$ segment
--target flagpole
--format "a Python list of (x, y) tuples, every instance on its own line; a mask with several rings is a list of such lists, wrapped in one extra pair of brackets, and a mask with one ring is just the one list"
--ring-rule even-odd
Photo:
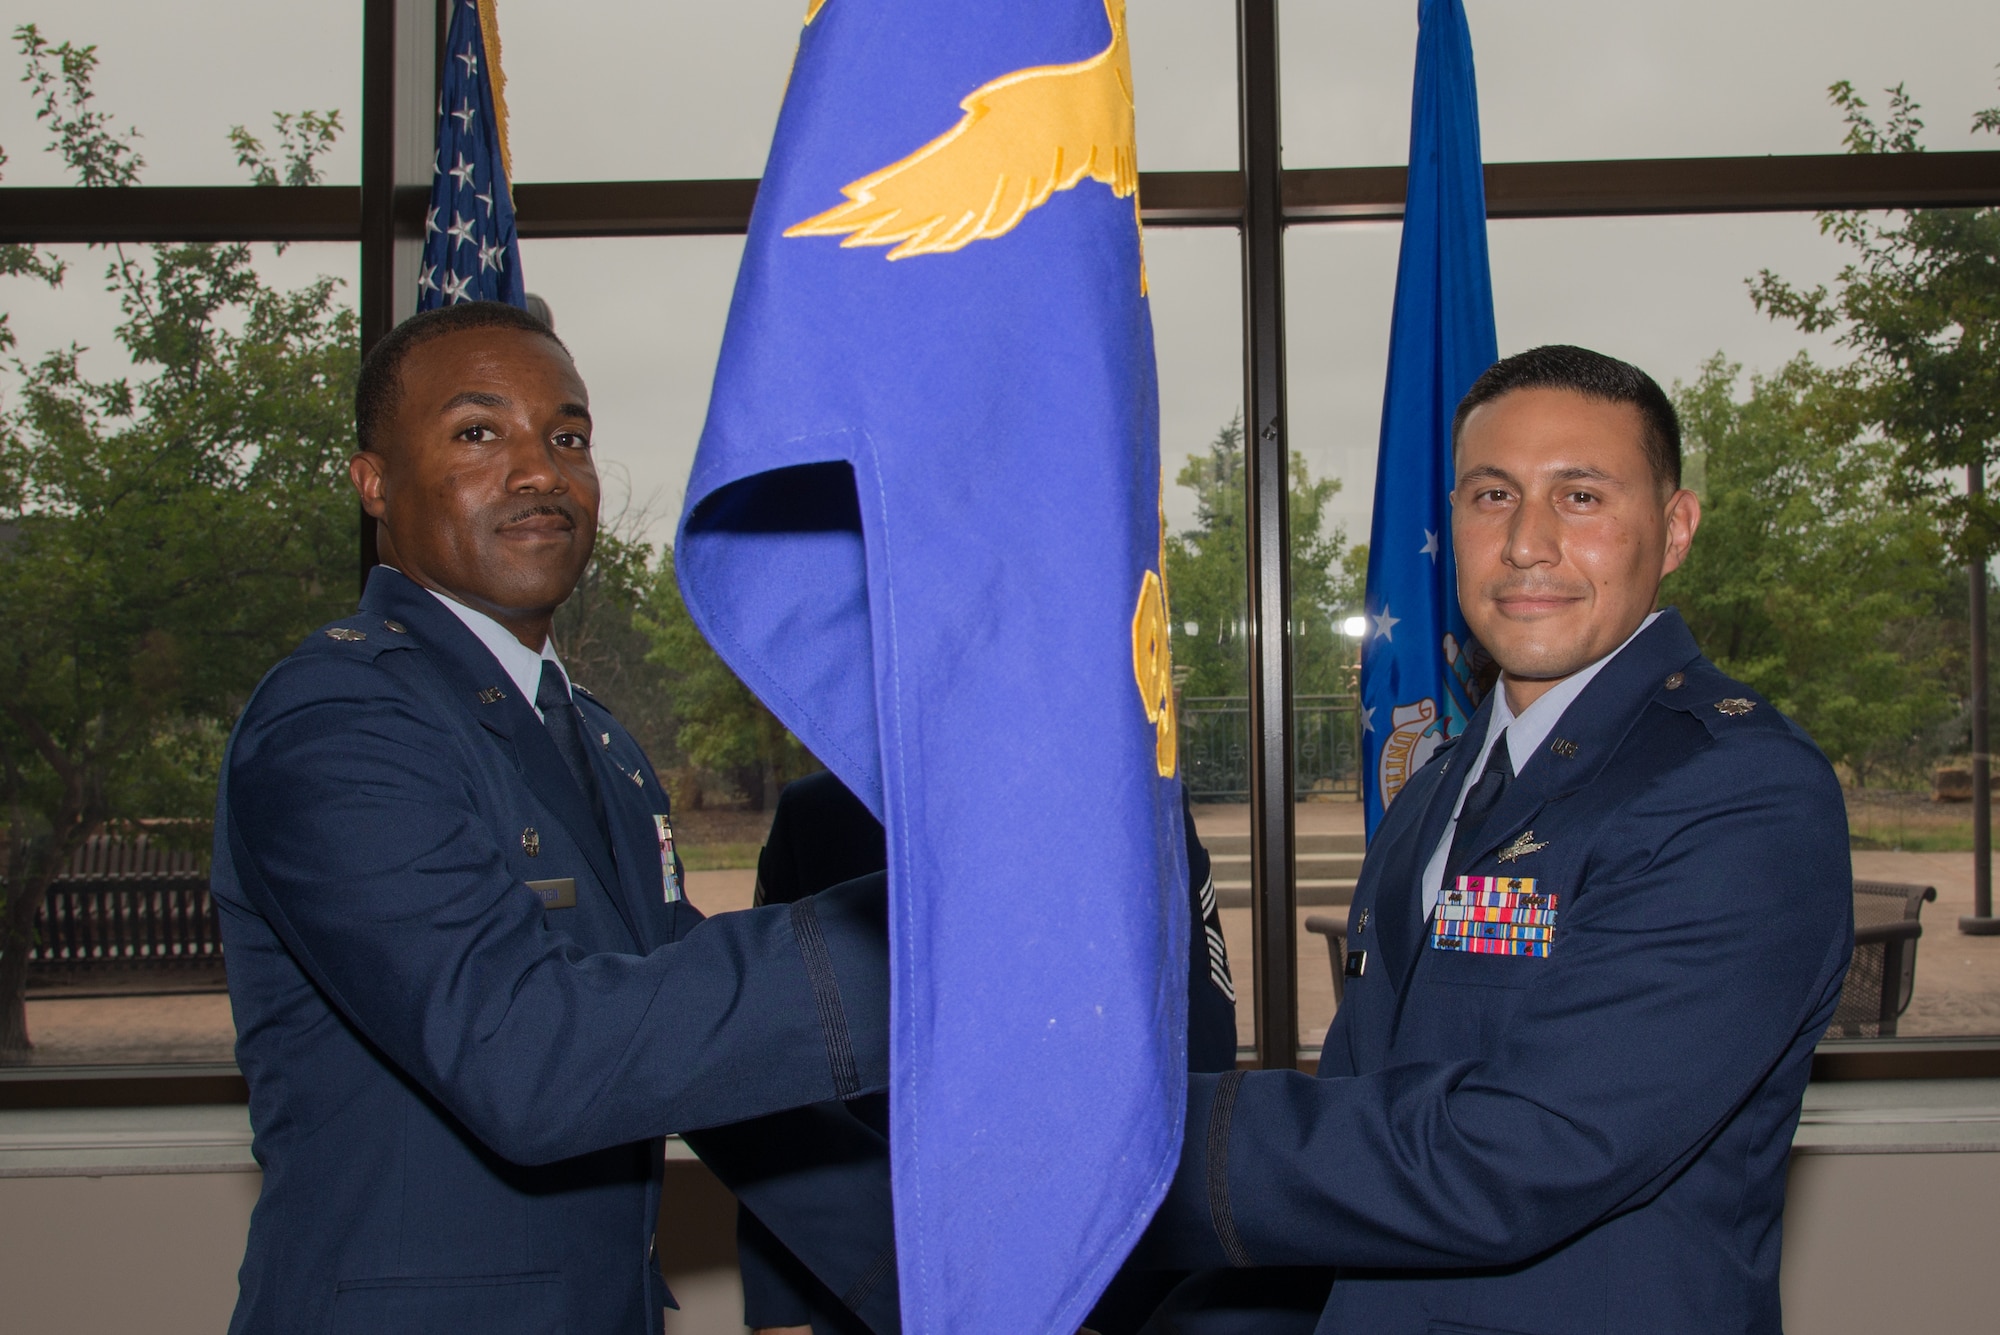
[[(2000, 935), (2000, 920), (1994, 919), (1992, 907), (1992, 863), (1991, 786), (1986, 553), (1982, 543), (1968, 569), (1971, 690), (1973, 861), (1973, 914), (1959, 918), (1960, 932), (1974, 935)], [(1972, 463), (1967, 470), (1967, 492), (1976, 507), (1985, 492), (1983, 463)]]
[(1293, 680), (1291, 664), (1287, 440), (1285, 423), (1282, 181), (1277, 0), (1238, 0), (1241, 167), (1244, 182), (1243, 273), (1247, 399), (1245, 458), (1249, 486), (1246, 531), (1250, 617), (1249, 725), (1255, 757), (1250, 773), (1252, 911), (1257, 1065), (1264, 1068), (1295, 1068), (1298, 1062), (1292, 729)]

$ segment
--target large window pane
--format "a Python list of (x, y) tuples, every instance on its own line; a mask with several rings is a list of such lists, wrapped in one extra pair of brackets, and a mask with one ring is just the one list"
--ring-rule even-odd
[[(0, 615), (11, 628), (3, 649), (11, 704), (0, 730), (0, 834), (10, 854), (0, 880), (0, 914), (27, 930), (25, 1012), (32, 1053), (0, 1044), (0, 1061), (60, 1065), (230, 1060), (234, 1041), (215, 915), (206, 890), (215, 772), (230, 725), (262, 672), (316, 625), (352, 607), (357, 509), (346, 483), (358, 338), (351, 307), (358, 246), (267, 247), (40, 247), (41, 263), (69, 267), (57, 290), (24, 275), (0, 285), (21, 365), (0, 376), (0, 437), (10, 481), (0, 553)], [(65, 775), (88, 797), (81, 810), (63, 800)]]
[(512, 152), (517, 180), (538, 181), (756, 177), (763, 169), (805, 10), (802, 0), (741, 0), (730, 4), (574, 5), (552, 0), (511, 0), (501, 12)]
[(1237, 68), (1234, 6), (1209, 0), (1131, 0), (1128, 11), (1141, 168), (1153, 171), (1234, 170), (1238, 164)]
[(106, 115), (111, 131), (139, 130), (138, 150), (145, 162), (141, 183), (153, 185), (228, 185), (249, 183), (228, 135), (239, 124), (280, 154), (273, 113), (339, 112), (345, 131), (320, 161), (328, 184), (358, 183), (362, 6), (293, 0), (207, 0), (197, 5), (118, 0), (0, 0), (0, 28), (7, 36), (6, 79), (0, 79), (0, 146), (5, 148), (4, 185), (74, 185), (75, 178), (56, 155), (41, 151), (47, 141), (29, 88), (14, 81), (24, 64), (15, 30), (33, 22), (48, 43), (96, 47), (93, 109)]
[(1180, 727), (1180, 768), (1194, 804), (1196, 831), (1211, 854), (1222, 927), (1236, 987), (1239, 1043), (1254, 1042), (1250, 909), (1248, 784), (1253, 761), (1247, 707), (1248, 658), (1241, 405), (1243, 390), (1240, 237), (1234, 230), (1155, 230), (1145, 238), (1161, 392), (1161, 444), (1168, 539), (1167, 576)]
[[(726, 6), (671, 5), (581, 7), (544, 0), (512, 0), (502, 15), (513, 155), (518, 180), (533, 181), (751, 177), (761, 174), (797, 44), (804, 0), (747, 0)], [(1236, 165), (1234, 9), (1208, 0), (1137, 0), (1128, 14), (1142, 167), (1149, 170), (1229, 169)]]
[[(1582, 0), (1466, 0), (1478, 77), (1484, 155), (1490, 161), (1822, 153), (1839, 151), (1842, 125), (1825, 101), (1828, 84), (1847, 78), (1877, 107), (1887, 102), (1878, 90), (1904, 82), (1923, 104), (1934, 149), (1991, 147), (1968, 133), (1972, 113), (1993, 103), (1993, 66), (2000, 53), (2000, 10), (1976, 0), (1916, 0), (1896, 7), (1893, 20), (1868, 0), (1691, 0), (1671, 5), (1609, 5)], [(1354, 0), (1311, 0), (1282, 7), (1282, 93), (1287, 166), (1322, 167), (1402, 163), (1407, 153), (1418, 5)]]
[[(1868, 431), (1843, 432), (1824, 370), (1848, 365), (1851, 354), (1828, 334), (1808, 335), (1756, 308), (1745, 283), (1767, 267), (1802, 288), (1835, 281), (1846, 253), (1809, 215), (1508, 221), (1489, 226), (1500, 352), (1552, 342), (1578, 342), (1636, 362), (1680, 395), (1688, 432), (1687, 482), (1705, 494), (1708, 512), (1688, 567), (1668, 579), (1661, 598), (1683, 609), (1710, 654), (1792, 712), (1835, 762), (1846, 788), (1856, 878), (1936, 886), (1939, 899), (1920, 905), (1925, 931), (1900, 1036), (1989, 1034), (2000, 1030), (2000, 945), (1955, 933), (1956, 917), (1971, 910), (1970, 814), (1966, 804), (1932, 801), (1935, 769), (1963, 769), (1968, 751), (1965, 577), (1936, 543), (1937, 511), (1894, 493), (1890, 455)], [(1292, 228), (1288, 241), (1289, 392), (1294, 443), (1312, 477), (1339, 476), (1345, 485), (1333, 503), (1365, 542), (1393, 296), (1398, 228), (1366, 224)], [(1323, 1032), (1333, 1006), (1322, 939), (1302, 935), (1301, 1031), (1308, 1046)], [(1904, 901), (1856, 898), (1858, 921), (1905, 912)], [(1306, 880), (1311, 825), (1329, 819), (1301, 806), (1301, 882)], [(1757, 597), (1732, 602), (1744, 572), (1755, 574)], [(1789, 505), (1813, 518), (1796, 529), (1778, 521)], [(1881, 959), (1860, 954), (1856, 985)]]

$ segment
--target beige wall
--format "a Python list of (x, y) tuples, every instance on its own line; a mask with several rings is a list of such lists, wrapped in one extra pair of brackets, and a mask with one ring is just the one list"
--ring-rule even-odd
[(2000, 1300), (1996, 1300), (1993, 1279), (2000, 1266), (2000, 1153), (1795, 1154), (1789, 1179), (1783, 1283), (1787, 1335), (1989, 1335), (2000, 1326)]
[[(234, 1275), (259, 1178), (251, 1172), (84, 1177), (0, 1178), (0, 1327), (9, 1335), (99, 1335), (128, 1331), (156, 1335), (216, 1335), (225, 1329), (235, 1292)], [(1900, 1154), (1804, 1154), (1794, 1157), (1787, 1220), (1784, 1292), (1788, 1335), (1878, 1335), (1886, 1330), (1934, 1335), (1986, 1335), (2000, 1325), (1991, 1283), (2000, 1255), (2000, 1153), (1904, 1153)], [(663, 1237), (683, 1311), (670, 1316), (667, 1335), (741, 1335), (729, 1197), (697, 1163), (670, 1162)]]
[[(261, 1176), (251, 1171), (85, 1177), (0, 1177), (0, 1335), (222, 1335), (236, 1298), (236, 1273)], [(680, 1311), (668, 1314), (666, 1335), (742, 1335), (740, 1289), (735, 1270), (733, 1200), (697, 1161), (668, 1162), (661, 1237)]]
[(235, 1297), (235, 1274), (260, 1180), (257, 1173), (230, 1172), (89, 1177), (11, 1177), (0, 1180), (0, 1325), (11, 1335), (110, 1335), (114, 1332), (217, 1335), (225, 1330)]

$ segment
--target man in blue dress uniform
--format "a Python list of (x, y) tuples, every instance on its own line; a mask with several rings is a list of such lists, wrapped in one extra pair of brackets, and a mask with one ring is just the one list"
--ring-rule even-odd
[(1680, 488), (1679, 429), (1669, 400), (1640, 370), (1583, 349), (1549, 347), (1497, 362), (1472, 388), (1456, 415), (1453, 528), (1462, 610), (1503, 674), (1464, 734), (1441, 748), (1399, 794), (1372, 844), (1350, 909), (1346, 996), (1325, 1041), (1317, 1079), (1281, 1069), (1194, 1078), (1181, 1169), (1141, 1253), (1153, 1263), (1218, 1267), (1186, 1284), (1153, 1324), (1161, 1332), (1459, 1332), (1779, 1332), (1780, 1227), (1789, 1150), (1814, 1047), (1832, 1017), (1852, 947), (1851, 875), (1841, 790), (1827, 762), (1800, 729), (1704, 658), (1674, 610), (1654, 611), (1659, 584), (1686, 554), (1700, 519), (1698, 498)]
[[(591, 557), (598, 503), (586, 389), (549, 328), (514, 307), (475, 302), (408, 320), (370, 354), (359, 381), (353, 482), (379, 526), (381, 557), (355, 615), (318, 630), (260, 684), (231, 739), (218, 800), (213, 879), (264, 1187), (252, 1221), (232, 1332), (657, 1332), (668, 1297), (652, 1253), (663, 1133), (716, 1127), (722, 1160), (739, 1167), (755, 1157), (755, 1139), (724, 1125), (881, 1089), (887, 1081), (887, 972), (880, 876), (784, 905), (704, 921), (683, 896), (664, 790), (631, 735), (565, 673), (548, 628)], [(818, 1258), (816, 1235), (787, 1232), (786, 1174), (765, 1164), (744, 1194), (798, 1255)], [(823, 1278), (838, 1293), (852, 1280), (834, 1264)]]

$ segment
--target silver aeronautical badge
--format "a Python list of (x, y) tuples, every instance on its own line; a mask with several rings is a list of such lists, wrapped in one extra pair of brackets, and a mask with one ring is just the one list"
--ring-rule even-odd
[(1524, 832), (1509, 845), (1497, 854), (1497, 860), (1502, 863), (1510, 863), (1524, 856), (1540, 851), (1549, 845), (1545, 842), (1535, 842), (1532, 829)]

